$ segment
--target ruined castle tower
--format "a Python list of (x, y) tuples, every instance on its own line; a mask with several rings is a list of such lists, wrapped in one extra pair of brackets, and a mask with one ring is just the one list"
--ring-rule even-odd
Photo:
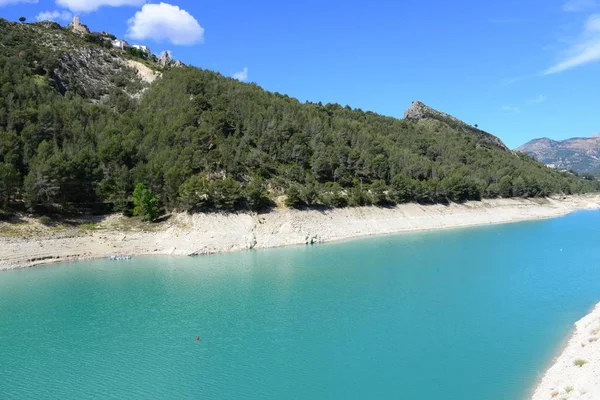
[(80, 23), (80, 20), (78, 16), (74, 16), (72, 23), (69, 26), (69, 28), (72, 32), (82, 34), (89, 34), (90, 32), (86, 25)]

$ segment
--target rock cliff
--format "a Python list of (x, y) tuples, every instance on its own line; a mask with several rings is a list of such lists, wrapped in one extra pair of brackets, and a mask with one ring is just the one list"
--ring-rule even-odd
[(495, 146), (507, 151), (509, 150), (500, 139), (493, 135), (468, 124), (450, 115), (431, 108), (420, 101), (414, 101), (404, 114), (404, 119), (418, 122), (432, 120), (439, 121), (453, 128), (471, 136), (481, 142), (482, 144)]

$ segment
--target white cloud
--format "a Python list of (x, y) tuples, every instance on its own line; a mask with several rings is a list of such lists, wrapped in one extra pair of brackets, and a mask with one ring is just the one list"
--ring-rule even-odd
[(73, 12), (86, 13), (95, 11), (101, 7), (106, 6), (116, 7), (127, 6), (140, 6), (144, 4), (147, 0), (56, 0), (56, 4), (61, 7), (67, 8)]
[(243, 82), (247, 81), (248, 77), (248, 68), (246, 67), (244, 67), (242, 71), (237, 72), (232, 75), (233, 78)]
[(516, 114), (520, 112), (520, 110), (518, 107), (510, 106), (501, 106), (502, 110), (508, 113)]
[(586, 32), (600, 32), (600, 14), (595, 14), (590, 16), (586, 22), (585, 28)]
[(145, 4), (128, 22), (129, 26), (127, 36), (133, 39), (140, 40), (151, 39), (158, 42), (168, 41), (176, 45), (191, 45), (203, 42), (204, 38), (204, 30), (195, 18), (185, 10), (181, 9), (177, 6), (161, 2), (158, 4)]
[(588, 10), (595, 7), (597, 4), (597, 0), (569, 0), (564, 3), (562, 7), (563, 11), (568, 12), (580, 12)]
[(542, 95), (540, 94), (534, 99), (530, 101), (532, 103), (539, 104), (544, 102), (547, 101), (547, 96)]
[(21, 3), (38, 3), (38, 0), (0, 0), (0, 7), (8, 5), (16, 4)]
[(561, 61), (543, 72), (544, 75), (554, 74), (587, 64), (600, 60), (600, 14), (590, 15), (586, 22), (583, 31), (580, 36), (566, 51)]
[(66, 11), (60, 11), (54, 10), (56, 11), (47, 11), (41, 12), (35, 17), (37, 21), (53, 21), (60, 20), (67, 21), (71, 20), (73, 16), (70, 12)]

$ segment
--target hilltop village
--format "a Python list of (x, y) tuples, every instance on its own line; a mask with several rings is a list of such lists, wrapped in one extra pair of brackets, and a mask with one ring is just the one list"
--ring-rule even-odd
[(144, 45), (130, 45), (126, 40), (120, 39), (109, 33), (105, 31), (101, 32), (90, 32), (89, 28), (84, 24), (81, 23), (78, 16), (74, 16), (73, 21), (68, 25), (68, 29), (75, 33), (83, 35), (90, 35), (95, 36), (104, 41), (111, 44), (113, 48), (122, 50), (126, 50), (129, 48), (133, 48), (146, 53), (147, 55), (151, 55), (151, 51), (150, 48)]
[(138, 57), (146, 59), (152, 59), (162, 65), (165, 66), (172, 62), (171, 58), (168, 52), (164, 52), (158, 57), (152, 54), (151, 50), (147, 45), (136, 44), (130, 45), (126, 40), (118, 38), (114, 35), (105, 31), (99, 32), (91, 32), (87, 26), (81, 22), (79, 16), (74, 16), (73, 20), (67, 27), (67, 29), (76, 34), (86, 37), (87, 40), (108, 47), (126, 52)]

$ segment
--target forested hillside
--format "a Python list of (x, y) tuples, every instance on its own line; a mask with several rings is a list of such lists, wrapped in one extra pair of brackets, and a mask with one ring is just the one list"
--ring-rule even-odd
[[(300, 208), (310, 206), (342, 207), (372, 204), (385, 205), (415, 201), (424, 203), (475, 200), (483, 197), (544, 196), (556, 193), (569, 194), (597, 190), (597, 184), (568, 173), (551, 170), (526, 155), (509, 151), (497, 138), (465, 124), (429, 113), (421, 118), (400, 120), (333, 104), (302, 103), (288, 96), (270, 93), (253, 84), (245, 84), (206, 70), (186, 66), (161, 70), (163, 76), (150, 85), (141, 82), (134, 71), (121, 66), (133, 55), (124, 55), (49, 24), (20, 25), (1, 20), (0, 25), (0, 203), (5, 209), (18, 207), (52, 210), (79, 209), (104, 203), (114, 210), (130, 210), (136, 185), (143, 196), (152, 198), (167, 210), (213, 211), (260, 210), (283, 198), (288, 206)], [(90, 80), (78, 82), (72, 66), (81, 64)], [(47, 45), (47, 35), (60, 38), (61, 46)], [(151, 60), (138, 60), (159, 71)], [(108, 63), (114, 66), (112, 75), (106, 73)], [(85, 85), (92, 81), (93, 91)], [(104, 67), (104, 75), (95, 72)]]

